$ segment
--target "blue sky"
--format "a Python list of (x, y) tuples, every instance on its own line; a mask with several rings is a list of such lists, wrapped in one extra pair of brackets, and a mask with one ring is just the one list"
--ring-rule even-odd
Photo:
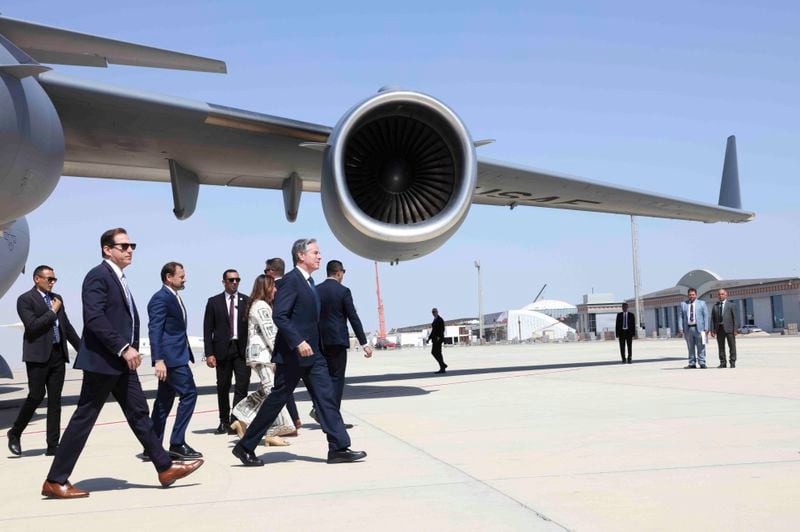
[[(796, 206), (800, 135), (799, 79), (800, 8), (788, 1), (755, 6), (748, 2), (679, 2), (655, 6), (634, 2), (409, 2), (387, 5), (371, 2), (138, 2), (123, 6), (105, 2), (31, 1), (6, 8), (5, 16), (226, 60), (230, 74), (218, 75), (120, 67), (101, 69), (55, 67), (62, 72), (111, 83), (331, 125), (354, 103), (388, 84), (429, 92), (457, 110), (475, 138), (496, 138), (495, 144), (479, 149), (479, 155), (706, 202), (716, 203), (726, 136), (737, 134), (743, 204), (758, 214), (754, 223), (735, 225), (640, 219), (641, 272), (644, 292), (671, 286), (689, 269), (709, 268), (727, 279), (800, 275), (800, 215)], [(319, 238), (324, 259), (342, 259), (360, 314), (368, 330), (378, 327), (373, 265), (342, 248), (325, 224), (317, 194), (303, 195), (298, 223), (286, 223), (280, 193), (203, 187), (195, 216), (184, 223), (173, 219), (169, 185), (63, 177), (49, 201), (28, 216), (32, 241), (28, 265), (53, 264), (72, 320), (80, 324), (80, 284), (86, 271), (99, 261), (98, 239), (102, 230), (121, 224), (140, 245), (128, 274), (140, 309), (159, 287), (159, 266), (171, 259), (186, 264), (190, 334), (201, 334), (205, 299), (221, 290), (221, 271), (238, 267), (247, 293), (265, 258), (278, 255), (288, 259), (291, 242), (302, 235)], [(390, 328), (429, 320), (429, 307), (438, 306), (446, 319), (477, 314), (475, 258), (483, 263), (486, 312), (524, 306), (546, 282), (545, 297), (577, 303), (586, 292), (614, 292), (619, 299), (633, 294), (629, 217), (532, 208), (508, 209), (476, 205), (457, 234), (439, 250), (421, 260), (380, 269), (386, 319)], [(16, 322), (15, 298), (32, 284), (27, 274), (0, 301), (0, 323)], [(20, 348), (19, 333), (0, 329), (0, 350), (11, 359)]]

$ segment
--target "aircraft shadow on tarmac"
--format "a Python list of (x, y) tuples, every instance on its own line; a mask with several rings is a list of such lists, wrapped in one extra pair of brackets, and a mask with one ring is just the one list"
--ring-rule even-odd
[[(444, 374), (436, 375), (430, 370), (415, 372), (366, 375), (347, 377), (347, 385), (345, 391), (345, 399), (361, 399), (416, 396), (430, 394), (432, 390), (411, 386), (366, 386), (362, 384), (423, 379), (434, 379), (434, 382), (440, 382), (448, 377), (459, 377), (477, 375), (487, 375), (528, 371), (541, 371), (609, 366), (621, 366), (620, 360), (613, 360), (508, 366), (495, 366), (479, 368), (457, 369), (450, 369)], [(0, 430), (9, 429), (25, 398), (14, 399), (0, 400)], [(685, 361), (685, 357), (659, 357), (634, 360), (634, 365), (649, 363), (659, 363), (679, 361)], [(62, 395), (62, 406), (76, 405), (80, 395)], [(198, 395), (216, 395), (215, 385), (198, 386)], [(300, 387), (295, 392), (295, 399), (302, 401), (311, 400), (304, 388)], [(146, 389), (145, 394), (150, 401), (154, 400), (157, 392), (155, 389)], [(251, 381), (250, 391), (255, 390), (257, 385)], [(38, 408), (45, 409), (46, 398)], [(7, 391), (19, 391), (19, 385), (15, 384), (15, 390)], [(0, 391), (7, 388), (11, 386), (0, 386)], [(109, 402), (114, 402), (113, 398), (109, 396)]]

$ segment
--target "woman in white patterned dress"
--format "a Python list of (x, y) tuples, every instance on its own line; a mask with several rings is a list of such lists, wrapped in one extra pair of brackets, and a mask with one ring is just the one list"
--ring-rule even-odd
[[(248, 344), (246, 352), (246, 362), (256, 373), (260, 382), (260, 387), (235, 406), (233, 412), (238, 420), (231, 425), (241, 438), (273, 386), (275, 366), (271, 362), (271, 357), (277, 332), (277, 328), (272, 319), (272, 304), (277, 289), (273, 279), (260, 274), (253, 285), (248, 312)], [(284, 446), (291, 445), (279, 436), (295, 432), (295, 427), (285, 407), (269, 429), (265, 437), (265, 444), (272, 446)]]

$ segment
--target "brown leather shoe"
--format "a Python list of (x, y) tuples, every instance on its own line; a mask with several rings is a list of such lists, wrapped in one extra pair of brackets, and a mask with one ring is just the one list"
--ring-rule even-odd
[(76, 488), (69, 482), (67, 482), (63, 485), (45, 480), (45, 481), (42, 487), (41, 495), (46, 497), (60, 499), (84, 498), (89, 496), (89, 492)]
[(158, 474), (159, 481), (164, 488), (168, 487), (173, 484), (176, 480), (186, 477), (200, 467), (205, 462), (201, 459), (190, 462), (173, 462), (172, 466), (169, 469)]

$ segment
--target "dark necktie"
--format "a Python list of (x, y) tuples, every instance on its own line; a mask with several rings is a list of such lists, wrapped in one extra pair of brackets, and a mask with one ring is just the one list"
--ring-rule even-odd
[(231, 336), (232, 340), (235, 335), (234, 309), (234, 294), (229, 296), (229, 324)]
[(318, 316), (319, 314), (321, 309), (321, 305), (318, 293), (316, 292), (315, 283), (312, 277), (309, 277), (308, 280), (311, 290), (314, 296), (317, 313)]
[(694, 303), (691, 303), (690, 305), (689, 320), (690, 323), (695, 321), (694, 310)]
[(623, 315), (623, 329), (627, 329), (628, 328), (627, 317), (627, 313), (626, 311)]
[[(56, 319), (53, 324), (53, 332), (54, 334), (53, 343), (56, 344), (60, 343), (60, 334), (58, 324), (58, 319)], [(46, 293), (44, 296), (46, 302), (49, 308), (52, 310), (52, 299), (49, 293)]]

